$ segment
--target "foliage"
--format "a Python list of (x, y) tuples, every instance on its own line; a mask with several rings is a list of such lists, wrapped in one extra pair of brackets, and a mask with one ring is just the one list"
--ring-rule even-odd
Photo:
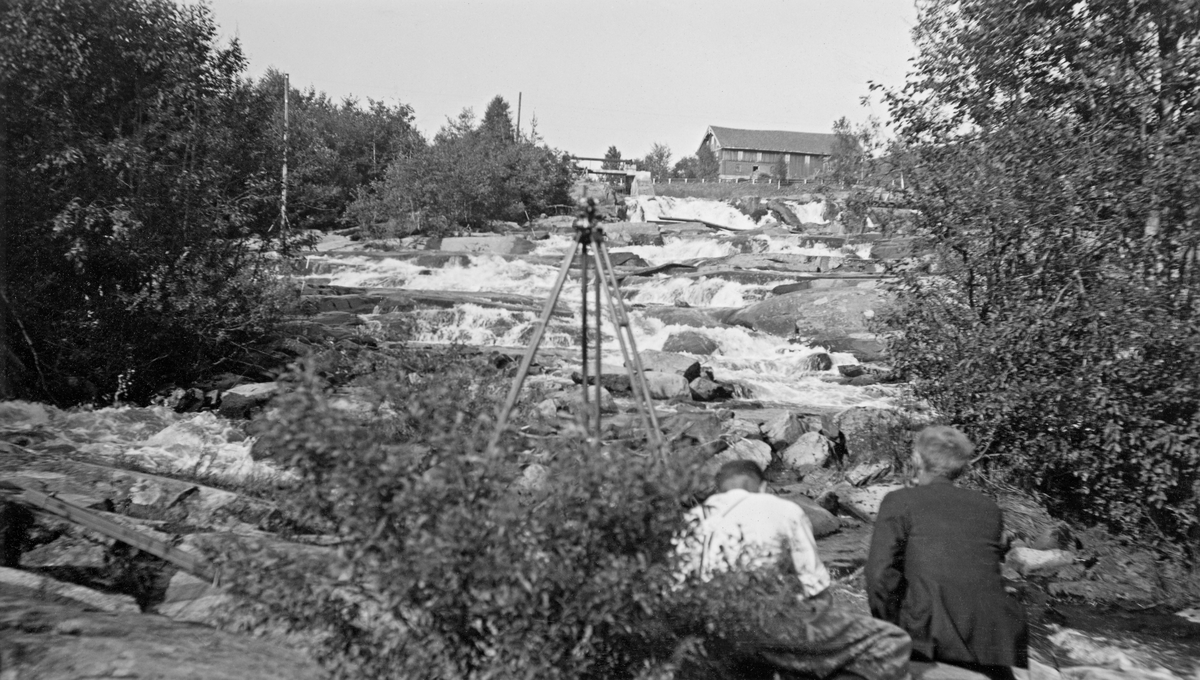
[(671, 167), (670, 163), (672, 154), (671, 149), (666, 145), (658, 143), (654, 143), (649, 153), (642, 159), (638, 163), (639, 169), (643, 171), (649, 171), (655, 180), (663, 179), (670, 176)]
[(695, 179), (699, 178), (699, 160), (694, 156), (688, 156), (682, 158), (676, 162), (670, 174), (670, 177), (682, 179)]
[(705, 637), (716, 620), (741, 620), (766, 610), (768, 599), (784, 602), (785, 581), (736, 576), (678, 589), (672, 569), (673, 541), (682, 527), (682, 511), (697, 487), (698, 459), (679, 451), (666, 462), (618, 446), (590, 452), (569, 439), (551, 441), (537, 456), (547, 473), (545, 488), (522, 487), (522, 466), (531, 464), (530, 457), (507, 445), (492, 453), (483, 449), (505, 376), (480, 358), (438, 353), (423, 355), (410, 350), (374, 386), (374, 409), (365, 420), (336, 406), (311, 373), (297, 375), (300, 385), (271, 412), (260, 441), (278, 462), (294, 467), (301, 476), (283, 510), (304, 525), (335, 525), (348, 566), (340, 575), (301, 570), (278, 562), (267, 570), (252, 557), (231, 558), (237, 586), (298, 625), (325, 629), (320, 656), (336, 677), (566, 677), (597, 678), (632, 677), (679, 662), (680, 643), (690, 636)]
[(706, 144), (698, 150), (696, 155), (697, 161), (697, 166), (696, 173), (699, 178), (712, 180), (718, 178), (720, 170), (719, 162), (714, 152)]
[(783, 155), (781, 155), (773, 166), (772, 173), (773, 178), (782, 182), (787, 181), (788, 177), (788, 164)]
[[(604, 155), (605, 160), (601, 165), (601, 169), (608, 170), (618, 170), (622, 169), (622, 155), (618, 148), (614, 145), (610, 145)], [(617, 186), (622, 186), (624, 182), (624, 178), (620, 176), (610, 175), (605, 178), (605, 182), (610, 185)]]
[(265, 334), (277, 313), (282, 297), (271, 264), (248, 251), (243, 241), (226, 237), (242, 234), (252, 220), (244, 195), (254, 189), (235, 162), (247, 141), (238, 120), (245, 110), (238, 95), (244, 60), (237, 42), (221, 47), (208, 9), (200, 5), (176, 5), (164, 0), (128, 0), (108, 3), (26, 0), (0, 5), (0, 113), (6, 124), (4, 180), (7, 186), (8, 289), (6, 299), (8, 360), (16, 364), (18, 393), (62, 402), (101, 398), (120, 389), (139, 400), (164, 381), (190, 376)]
[(1197, 316), (1200, 175), (1200, 119), (1194, 94), (1200, 87), (1200, 11), (1188, 4), (1142, 4), (1116, 0), (1014, 4), (988, 0), (922, 2), (915, 70), (906, 89), (888, 94), (911, 190), (907, 199), (920, 216), (918, 230), (933, 255), (900, 273), (899, 306), (890, 321), (900, 332), (893, 347), (898, 366), (913, 379), (917, 390), (975, 437), (989, 467), (1044, 493), (1062, 510), (1124, 530), (1152, 529), (1159, 537), (1178, 538), (1198, 526), (1197, 481), (1200, 476), (1200, 328)]
[(562, 154), (546, 146), (538, 146), (534, 139), (514, 141), (504, 101), (497, 97), (489, 106), (483, 125), (477, 126), (472, 111), (467, 109), (441, 129), (433, 141), (392, 162), (383, 178), (371, 184), (369, 190), (362, 191), (348, 210), (347, 216), (366, 227), (388, 220), (405, 225), (405, 232), (445, 233), (460, 229), (478, 229), (491, 220), (506, 220), (524, 223), (554, 205), (567, 204), (573, 178), (571, 165)]

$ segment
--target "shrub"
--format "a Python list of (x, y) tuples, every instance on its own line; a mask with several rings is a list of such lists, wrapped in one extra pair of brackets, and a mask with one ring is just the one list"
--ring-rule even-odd
[[(1140, 535), (1177, 540), (1200, 526), (1200, 346), (1197, 199), (1200, 194), (1198, 112), (1189, 96), (1200, 84), (1194, 68), (1200, 29), (1190, 8), (1153, 9), (1128, 3), (1018, 6), (994, 0), (933, 1), (924, 5), (916, 34), (920, 52), (909, 88), (889, 94), (910, 191), (906, 199), (918, 212), (917, 233), (928, 245), (931, 259), (899, 273), (898, 306), (890, 321), (900, 332), (893, 348), (898, 367), (911, 377), (917, 391), (978, 440), (984, 464), (1044, 493), (1061, 511)], [(1154, 73), (1152, 85), (1139, 74)]]
[(480, 357), (406, 352), (373, 388), (375, 410), (365, 419), (338, 408), (312, 372), (296, 375), (300, 388), (285, 397), (266, 422), (261, 445), (280, 462), (294, 467), (301, 477), (285, 510), (305, 524), (334, 526), (350, 568), (342, 578), (279, 565), (265, 570), (254, 555), (231, 559), (239, 588), (271, 606), (276, 616), (323, 631), (322, 660), (339, 677), (632, 677), (670, 663), (695, 604), (693, 590), (672, 594), (672, 539), (682, 527), (682, 510), (697, 488), (698, 461), (684, 453), (661, 463), (643, 452), (616, 447), (594, 452), (566, 438), (547, 443), (538, 458), (549, 472), (545, 488), (518, 491), (522, 470), (532, 459), (511, 441), (494, 453), (483, 450), (507, 377)]

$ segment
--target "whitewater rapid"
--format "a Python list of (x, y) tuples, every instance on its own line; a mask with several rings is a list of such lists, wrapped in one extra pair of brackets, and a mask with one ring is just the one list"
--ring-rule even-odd
[[(780, 278), (763, 285), (713, 276), (664, 275), (628, 278), (622, 288), (638, 350), (661, 350), (670, 335), (688, 330), (706, 336), (719, 346), (717, 353), (703, 359), (718, 380), (735, 384), (743, 398), (802, 408), (838, 409), (858, 405), (889, 406), (896, 396), (894, 388), (878, 385), (863, 387), (838, 384), (827, 380), (840, 375), (838, 366), (858, 363), (851, 354), (831, 353), (833, 366), (825, 371), (812, 371), (809, 356), (826, 349), (799, 344), (738, 326), (703, 328), (667, 323), (647, 316), (641, 307), (659, 305), (706, 308), (739, 308), (765, 299), (773, 287), (801, 280)], [(543, 299), (549, 295), (565, 254), (574, 242), (570, 234), (555, 234), (538, 242), (528, 259), (482, 255), (450, 261), (441, 268), (424, 267), (407, 260), (332, 253), (322, 253), (320, 273), (309, 276), (337, 286), (518, 294)], [(499, 309), (473, 304), (459, 304), (450, 309), (433, 309), (404, 313), (411, 321), (412, 340), (423, 343), (460, 343), (474, 346), (523, 347), (528, 344), (539, 316), (534, 312)], [(861, 252), (861, 245), (839, 250), (820, 243), (801, 246), (798, 241), (755, 234), (746, 244), (707, 236), (686, 238), (666, 236), (663, 245), (612, 245), (610, 253), (632, 253), (654, 266), (675, 262), (694, 263), (747, 251), (838, 257)], [(552, 318), (541, 346), (561, 349), (580, 346), (580, 287), (577, 270), (572, 272), (559, 301), (573, 311), (571, 318)], [(361, 314), (367, 331), (384, 335), (395, 314)], [(622, 357), (605, 310), (605, 360), (619, 365)]]

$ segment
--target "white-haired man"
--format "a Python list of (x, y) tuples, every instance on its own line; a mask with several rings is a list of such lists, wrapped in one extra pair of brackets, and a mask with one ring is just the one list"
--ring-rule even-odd
[(946, 662), (979, 672), (997, 680), (1012, 679), (1012, 667), (1027, 667), (1027, 633), (1023, 607), (1006, 593), (1001, 573), (1003, 519), (999, 506), (983, 494), (954, 486), (954, 482), (967, 468), (973, 456), (973, 445), (963, 433), (949, 426), (930, 426), (920, 432), (914, 442), (913, 462), (917, 477), (915, 487), (893, 491), (883, 499), (876, 522), (865, 572), (871, 614), (902, 627), (913, 639), (913, 660)]

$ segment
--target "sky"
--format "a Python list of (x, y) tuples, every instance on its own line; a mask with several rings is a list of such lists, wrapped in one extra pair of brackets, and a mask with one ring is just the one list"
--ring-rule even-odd
[(676, 160), (696, 152), (708, 125), (740, 128), (827, 132), (842, 115), (857, 123), (886, 113), (881, 105), (862, 106), (870, 80), (893, 88), (902, 84), (913, 50), (910, 33), (917, 16), (911, 0), (363, 0), (207, 0), (224, 39), (238, 38), (249, 61), (248, 75), (258, 78), (269, 66), (289, 74), (293, 87), (318, 89), (337, 101), (348, 95), (411, 105), (417, 127), (429, 136), (467, 106), (480, 117), (494, 95), (505, 97), (516, 117), (519, 93), (522, 131), (528, 134), (532, 117), (545, 143), (577, 156), (601, 156), (614, 144), (625, 158), (643, 157), (655, 142), (669, 145)]

